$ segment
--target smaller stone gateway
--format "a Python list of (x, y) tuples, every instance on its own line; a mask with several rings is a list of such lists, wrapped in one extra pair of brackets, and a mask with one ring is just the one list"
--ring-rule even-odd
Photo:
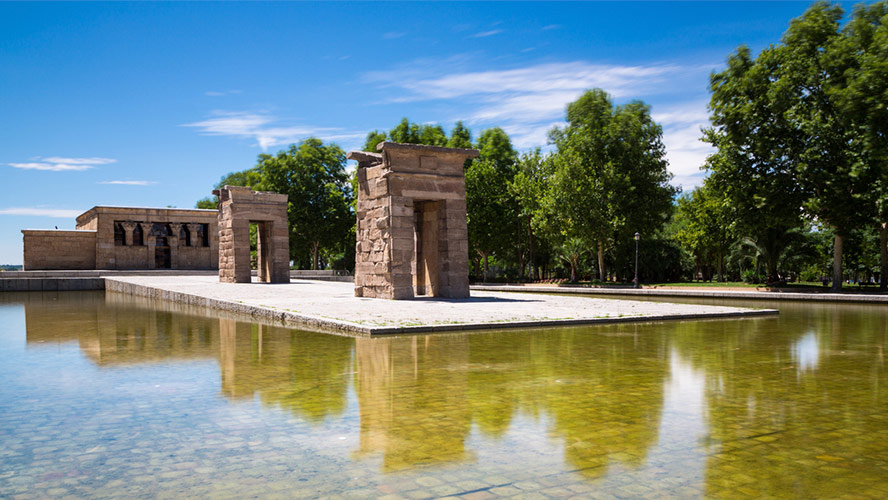
[(376, 146), (380, 153), (350, 151), (347, 157), (358, 161), (358, 175), (355, 284), (355, 296), (394, 299), (406, 299), (422, 296), (464, 298), (469, 297), (468, 266), (468, 241), (465, 192), (464, 161), (478, 156), (478, 150), (383, 142)]
[(271, 283), (289, 283), (289, 235), (287, 209), (288, 196), (284, 194), (252, 191), (249, 187), (228, 186), (212, 192), (219, 198), (218, 226), (219, 230), (219, 282), (240, 283), (249, 283), (251, 279), (250, 244), (250, 225), (255, 222), (258, 227), (258, 276), (260, 281)]

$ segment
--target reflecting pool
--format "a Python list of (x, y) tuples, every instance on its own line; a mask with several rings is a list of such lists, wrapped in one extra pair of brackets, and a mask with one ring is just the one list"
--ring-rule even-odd
[(375, 338), (342, 337), (255, 323), (126, 296), (96, 292), (0, 293), (0, 497), (44, 497), (383, 498), (492, 497), (553, 498), (888, 498), (888, 378), (884, 353), (888, 336), (888, 306), (717, 301), (713, 303), (781, 308), (779, 317)]

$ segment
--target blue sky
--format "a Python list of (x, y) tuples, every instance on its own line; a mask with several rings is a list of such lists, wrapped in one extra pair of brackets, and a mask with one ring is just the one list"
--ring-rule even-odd
[(740, 43), (758, 50), (777, 42), (791, 19), (805, 11), (809, 2), (383, 3), (0, 3), (0, 219), (0, 263), (21, 264), (21, 228), (74, 228), (74, 216), (96, 205), (193, 207), (225, 173), (252, 167), (259, 152), (273, 153), (310, 135), (338, 143), (345, 150), (361, 147), (368, 130), (392, 128), (403, 116), (420, 123), (441, 123), (448, 132), (456, 120), (466, 121), (476, 138), (483, 128), (503, 127), (520, 149), (545, 145), (547, 130), (563, 121), (565, 105), (588, 88), (601, 87), (619, 103), (639, 98), (652, 106), (654, 116), (662, 125), (674, 182), (688, 189), (700, 182), (699, 167), (708, 150), (698, 139), (707, 116), (708, 77)]

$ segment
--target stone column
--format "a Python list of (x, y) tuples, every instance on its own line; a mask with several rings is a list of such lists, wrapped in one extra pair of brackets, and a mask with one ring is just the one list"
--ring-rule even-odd
[(125, 246), (133, 246), (133, 232), (136, 227), (137, 223), (131, 221), (121, 222), (121, 224), (125, 232)]
[(182, 225), (181, 223), (170, 223), (171, 234), (168, 239), (170, 248), (170, 261), (171, 259), (170, 268), (173, 269), (179, 269), (179, 253), (178, 248), (180, 244), (180, 239), (179, 237)]
[(188, 231), (191, 244), (190, 246), (195, 247), (201, 247), (201, 240), (199, 236), (200, 224), (192, 223), (187, 223), (186, 226)]
[(144, 223), (139, 223), (143, 233), (143, 242), (146, 248), (145, 253), (146, 264), (148, 269), (155, 269), (155, 247), (156, 241), (153, 232), (153, 223), (149, 222), (142, 222)]

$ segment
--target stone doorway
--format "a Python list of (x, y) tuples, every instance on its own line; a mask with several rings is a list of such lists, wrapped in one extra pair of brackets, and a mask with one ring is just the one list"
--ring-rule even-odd
[(462, 298), (469, 297), (468, 270), (468, 241), (463, 167), (466, 159), (476, 157), (478, 150), (383, 142), (377, 146), (381, 153), (353, 151), (346, 157), (358, 161), (358, 176), (355, 284), (355, 296), (395, 299), (407, 299), (419, 296)]
[(172, 258), (168, 232), (168, 227), (164, 224), (154, 224), (153, 229), (155, 236), (154, 259), (154, 269), (172, 269)]
[(219, 276), (221, 282), (250, 283), (251, 277), (250, 227), (253, 223), (257, 229), (257, 245), (258, 275), (259, 281), (270, 283), (289, 283), (289, 233), (287, 213), (287, 195), (269, 192), (256, 192), (247, 187), (226, 186), (214, 192), (220, 199), (219, 218)]
[(415, 257), (412, 263), (412, 273), (414, 277), (414, 296), (439, 296), (439, 262), (438, 217), (442, 203), (438, 201), (416, 201), (414, 205), (414, 239)]

